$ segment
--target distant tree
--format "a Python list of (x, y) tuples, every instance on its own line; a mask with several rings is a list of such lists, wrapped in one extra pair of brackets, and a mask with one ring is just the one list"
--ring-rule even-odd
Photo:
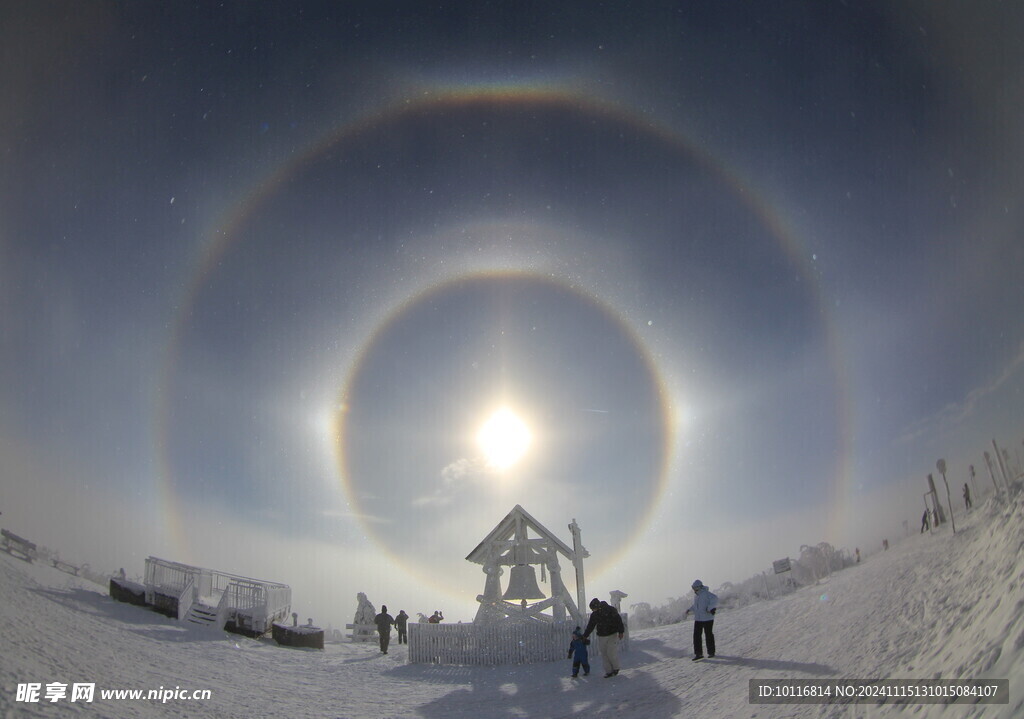
[[(800, 587), (815, 584), (832, 572), (839, 571), (855, 563), (847, 550), (837, 549), (827, 542), (821, 542), (815, 545), (801, 545), (800, 558), (791, 561), (791, 571), (776, 575), (772, 573), (759, 573), (739, 583), (725, 582), (715, 591), (719, 595), (720, 606), (737, 608), (792, 592)], [(685, 611), (692, 601), (692, 594), (682, 597), (668, 599), (665, 605), (653, 606), (646, 602), (641, 602), (631, 605), (630, 621), (634, 627), (641, 628), (659, 626), (681, 622), (685, 617)]]
[(655, 626), (654, 619), (654, 613), (650, 604), (646, 602), (641, 602), (630, 606), (630, 624), (636, 628), (647, 628)]

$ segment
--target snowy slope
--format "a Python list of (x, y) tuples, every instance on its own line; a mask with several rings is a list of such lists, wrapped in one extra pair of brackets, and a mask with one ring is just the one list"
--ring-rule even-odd
[[(1024, 505), (1019, 497), (1004, 507), (991, 500), (967, 517), (959, 517), (956, 536), (947, 527), (935, 535), (915, 535), (820, 584), (779, 599), (719, 614), (715, 627), (719, 657), (703, 663), (690, 662), (690, 623), (634, 632), (621, 676), (604, 681), (596, 655), (594, 675), (584, 681), (569, 680), (570, 662), (493, 669), (406, 665), (404, 647), (394, 646), (386, 657), (368, 645), (329, 645), (325, 651), (281, 649), (272, 643), (185, 627), (147, 610), (112, 601), (105, 589), (47, 567), (28, 564), (0, 552), (0, 716), (166, 717), (215, 716), (465, 719), (483, 717), (566, 717), (583, 711), (589, 717), (660, 718), (691, 716), (757, 717), (823, 716), (1024, 717), (1024, 560)], [(873, 679), (884, 678), (1010, 678), (1010, 705), (965, 706), (840, 706), (748, 705), (748, 679)], [(91, 704), (15, 702), (19, 682), (94, 682), (99, 689), (211, 689), (212, 697), (204, 701), (103, 700), (97, 695)]]

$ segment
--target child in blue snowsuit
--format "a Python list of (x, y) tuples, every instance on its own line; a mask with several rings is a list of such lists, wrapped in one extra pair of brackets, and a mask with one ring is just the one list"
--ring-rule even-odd
[(587, 645), (590, 641), (582, 636), (581, 628), (578, 625), (573, 632), (571, 642), (568, 653), (568, 658), (573, 658), (572, 673), (572, 678), (578, 678), (579, 669), (582, 666), (585, 676), (589, 675), (590, 667), (588, 660), (588, 654)]

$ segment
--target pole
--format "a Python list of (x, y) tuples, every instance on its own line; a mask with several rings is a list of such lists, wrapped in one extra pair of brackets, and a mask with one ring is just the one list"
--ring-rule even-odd
[(575, 570), (578, 609), (580, 616), (581, 627), (585, 625), (587, 620), (587, 613), (586, 596), (584, 580), (583, 559), (590, 555), (582, 545), (581, 540), (581, 531), (574, 517), (572, 523), (568, 526), (573, 538), (573, 563)]
[(953, 533), (956, 533), (955, 521), (949, 487), (947, 478), (946, 477), (946, 463), (944, 459), (939, 459), (937, 462), (937, 468), (942, 475), (947, 493), (947, 500), (950, 510), (950, 519), (952, 526)]
[(1015, 482), (1018, 473), (1014, 465), (1011, 461), (1010, 452), (1006, 449), (1001, 447), (1001, 452), (1006, 470), (1008, 482)]
[(993, 470), (992, 469), (990, 456), (987, 451), (983, 453), (986, 465), (996, 493), (998, 494), (999, 488), (995, 479)]
[(929, 487), (933, 497), (933, 508), (935, 512), (935, 523), (936, 527), (940, 524), (945, 523), (946, 521), (945, 513), (938, 498), (937, 489), (936, 491), (933, 475), (929, 474), (927, 478)]
[(1009, 489), (1009, 477), (1000, 451), (996, 443), (995, 439), (993, 439), (992, 444), (995, 451), (996, 461), (1002, 475), (1005, 486)]

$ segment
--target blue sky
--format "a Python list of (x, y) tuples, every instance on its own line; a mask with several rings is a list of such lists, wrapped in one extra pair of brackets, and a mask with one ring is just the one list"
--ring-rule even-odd
[[(873, 547), (918, 516), (925, 476), (946, 456), (955, 492), (995, 437), (1013, 454), (1022, 452), (1022, 216), (1018, 8), (985, 4), (966, 15), (929, 3), (798, 3), (690, 8), (655, 2), (599, 9), (588, 3), (421, 6), (417, 4), (230, 3), (211, 7), (58, 3), (60, 13), (33, 6), (3, 8), (0, 204), (0, 367), (0, 508), (5, 526), (99, 566), (139, 565), (151, 554), (294, 583), (316, 611), (328, 615), (363, 590), (376, 602), (446, 604), (470, 619), (483, 576), (463, 558), (517, 502), (555, 532), (576, 517), (592, 555), (593, 591), (620, 589), (651, 603), (683, 593), (695, 575), (712, 584), (743, 579), (807, 543)], [(500, 472), (489, 466), (474, 438), (488, 416), (504, 405), (521, 417), (533, 439), (520, 462)]]

